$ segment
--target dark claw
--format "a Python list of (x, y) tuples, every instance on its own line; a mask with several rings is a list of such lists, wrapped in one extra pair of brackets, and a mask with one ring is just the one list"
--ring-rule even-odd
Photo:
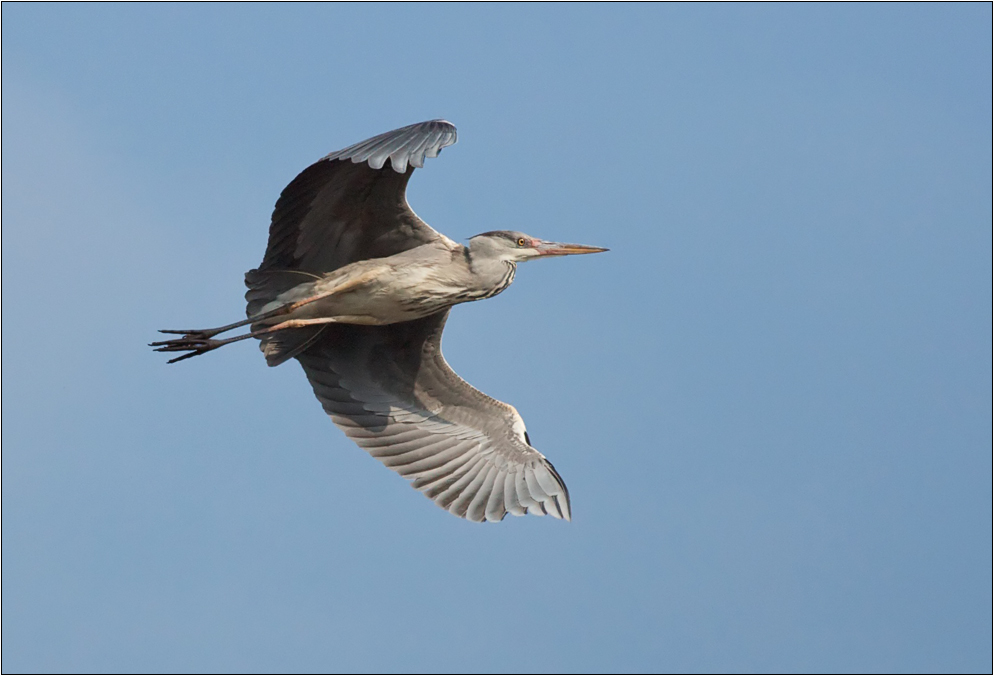
[(193, 343), (200, 343), (204, 341), (200, 339), (188, 339), (184, 338), (182, 339), (178, 339), (166, 341), (160, 341), (147, 344), (151, 347), (171, 346), (182, 345)]
[(159, 330), (159, 332), (169, 334), (177, 334), (190, 337), (205, 338), (209, 338), (219, 333), (219, 331), (213, 330)]
[(154, 348), (158, 352), (177, 352), (184, 351), (189, 353), (170, 360), (168, 363), (174, 363), (191, 357), (200, 355), (217, 348), (224, 344), (224, 341), (215, 340), (208, 338), (190, 334), (186, 334), (183, 338), (169, 340), (150, 343), (149, 345)]
[(167, 364), (172, 364), (204, 353), (204, 351), (194, 351), (187, 354), (168, 360)]

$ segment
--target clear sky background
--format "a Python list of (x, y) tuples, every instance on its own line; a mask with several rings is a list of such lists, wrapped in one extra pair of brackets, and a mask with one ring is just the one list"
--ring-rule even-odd
[[(991, 122), (991, 5), (429, 5), (34, 5), (2, 4), (2, 211), (3, 671), (829, 671), (990, 672), (991, 662)], [(242, 273), (261, 262), (272, 204), (295, 173), (328, 152), (399, 126), (437, 117), (455, 122), (461, 140), (414, 176), (408, 196), (418, 214), (457, 240), (490, 229), (518, 229), (540, 237), (611, 247), (608, 254), (525, 264), (503, 296), (455, 309), (443, 340), (448, 361), (472, 384), (520, 409), (536, 447), (553, 461), (572, 491), (574, 522), (529, 517), (478, 526), (447, 515), (346, 439), (323, 414), (296, 362), (272, 370), (248, 342), (172, 367), (145, 346), (160, 328), (217, 325), (242, 317)]]

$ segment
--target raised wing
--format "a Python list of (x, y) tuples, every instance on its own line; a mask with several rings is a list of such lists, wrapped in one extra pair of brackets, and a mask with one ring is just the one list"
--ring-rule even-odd
[(330, 324), (316, 343), (297, 356), (319, 400), (336, 425), (359, 445), (390, 468), (413, 481), (413, 486), (453, 514), (475, 521), (499, 521), (508, 513), (519, 515), (530, 513), (570, 519), (570, 506), (567, 488), (551, 463), (530, 446), (523, 421), (514, 408), (485, 395), (461, 379), (446, 363), (440, 349), (441, 334), (448, 314), (447, 310), (420, 320), (384, 326)]
[(259, 268), (246, 273), (248, 312), (250, 316), (280, 293), (311, 276), (324, 274), (355, 261), (389, 256), (444, 237), (419, 219), (406, 201), (406, 187), (414, 168), (423, 166), (424, 157), (436, 157), (443, 148), (456, 143), (457, 135), (454, 125), (444, 120), (433, 120), (394, 130), (330, 154), (301, 172), (282, 192), (273, 212), (267, 249)]

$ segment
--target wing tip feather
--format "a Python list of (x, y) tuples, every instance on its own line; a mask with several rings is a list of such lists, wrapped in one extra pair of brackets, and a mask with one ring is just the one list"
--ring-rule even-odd
[(402, 127), (370, 138), (337, 151), (328, 154), (322, 160), (348, 160), (355, 164), (365, 163), (373, 169), (378, 171), (384, 168), (388, 160), (392, 169), (397, 173), (404, 174), (412, 167), (423, 167), (425, 157), (437, 157), (445, 147), (455, 144), (458, 140), (458, 133), (452, 122), (439, 118)]

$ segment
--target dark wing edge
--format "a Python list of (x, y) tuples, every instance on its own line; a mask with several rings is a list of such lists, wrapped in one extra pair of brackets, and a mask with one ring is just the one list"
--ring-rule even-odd
[(500, 521), (509, 513), (518, 516), (530, 513), (571, 520), (570, 496), (563, 480), (549, 461), (525, 441), (525, 425), (514, 408), (487, 396), (461, 379), (446, 363), (439, 347), (448, 310), (419, 320), (385, 326), (330, 325), (320, 339), (297, 357), (326, 412), (344, 433), (383, 464), (412, 481), (412, 485), (448, 512), (475, 522)]

